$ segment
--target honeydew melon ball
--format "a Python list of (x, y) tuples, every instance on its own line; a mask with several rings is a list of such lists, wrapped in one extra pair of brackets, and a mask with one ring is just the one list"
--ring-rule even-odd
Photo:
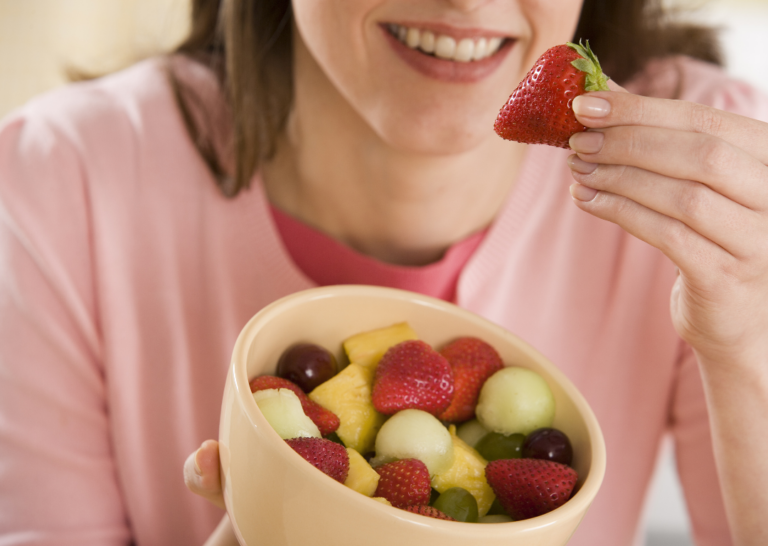
[(555, 402), (554, 397), (546, 381), (537, 373), (526, 368), (512, 366), (501, 369), (488, 378), (481, 390), (476, 408), (477, 419), (489, 431), (505, 434), (521, 433), (526, 435), (536, 429), (551, 426), (555, 415)]
[(282, 439), (288, 439), (302, 437), (315, 437), (320, 438), (321, 434), (318, 428), (314, 423), (304, 412), (298, 396), (289, 389), (281, 388), (260, 390), (252, 394), (254, 399), (265, 418)]
[(476, 418), (459, 425), (456, 432), (458, 437), (470, 446), (474, 448), (481, 439), (486, 436), (489, 432)]
[(375, 466), (400, 459), (415, 458), (421, 460), (426, 466), (431, 476), (441, 473), (449, 469), (453, 463), (453, 443), (449, 432), (443, 424), (434, 416), (424, 411), (415, 409), (407, 409), (398, 412), (388, 419), (381, 428), (376, 438), (375, 445), (376, 456), (372, 462)]

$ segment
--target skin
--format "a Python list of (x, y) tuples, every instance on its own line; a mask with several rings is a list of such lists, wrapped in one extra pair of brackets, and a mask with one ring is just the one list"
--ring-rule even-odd
[[(269, 199), (288, 213), (364, 253), (392, 263), (420, 265), (438, 259), (452, 243), (490, 224), (512, 187), (526, 147), (500, 140), (489, 130), (500, 106), (536, 59), (548, 47), (571, 40), (581, 5), (571, 0), (360, 0), (356, 2), (296, 0), (294, 4), (296, 36), (296, 102), (275, 158), (262, 172)], [(587, 213), (616, 224), (665, 253), (681, 272), (671, 294), (671, 313), (676, 329), (698, 356), (709, 408), (714, 446), (723, 496), (736, 545), (768, 544), (768, 530), (759, 519), (768, 509), (764, 493), (768, 488), (768, 436), (760, 433), (768, 413), (768, 150), (768, 124), (692, 104), (630, 95), (614, 85), (615, 91), (592, 93), (573, 102), (579, 121), (592, 130), (572, 137), (573, 156), (568, 159), (575, 181), (571, 188), (574, 204)], [(425, 77), (391, 54), (382, 38), (378, 22), (419, 23), (423, 21), (489, 30), (517, 40), (498, 70), (480, 82), (458, 85)], [(185, 480), (190, 490), (223, 507), (216, 442), (209, 439), (185, 463)], [(227, 517), (206, 544), (236, 544)]]

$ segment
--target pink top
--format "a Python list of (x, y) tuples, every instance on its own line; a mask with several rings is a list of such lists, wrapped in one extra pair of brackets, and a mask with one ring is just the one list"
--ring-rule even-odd
[(390, 287), (413, 291), (444, 300), (454, 302), (458, 278), (463, 268), (483, 239), (486, 230), (475, 233), (451, 246), (437, 262), (421, 267), (413, 267), (388, 264), (359, 253), (321, 232), (293, 218), (272, 205), (270, 209), (280, 237), (290, 257), (299, 269), (319, 286), (342, 284), (364, 284)]
[[(5, 120), (0, 133), (0, 544), (155, 545), (203, 543), (223, 513), (184, 489), (182, 462), (204, 439), (217, 437), (221, 395), (232, 346), (241, 327), (258, 310), (279, 297), (314, 285), (289, 257), (276, 229), (259, 179), (235, 200), (222, 198), (187, 135), (158, 62), (150, 60), (104, 80), (71, 86), (34, 101)], [(609, 461), (603, 488), (571, 544), (617, 546), (634, 544), (646, 491), (663, 434), (672, 432), (693, 526), (699, 545), (729, 545), (712, 455), (705, 403), (696, 363), (672, 328), (667, 307), (675, 269), (659, 251), (574, 207), (567, 189), (571, 179), (565, 160), (568, 151), (546, 147), (531, 147), (512, 194), (458, 278), (456, 302), (518, 334), (556, 363), (586, 396), (604, 429)], [(700, 63), (680, 59), (656, 65), (649, 77), (663, 89), (672, 88), (681, 74), (684, 98), (768, 120), (768, 98)], [(189, 72), (201, 93), (212, 84), (207, 72), (190, 64)]]

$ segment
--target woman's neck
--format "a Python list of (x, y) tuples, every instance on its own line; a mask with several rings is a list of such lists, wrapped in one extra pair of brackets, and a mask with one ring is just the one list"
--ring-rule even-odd
[(525, 146), (501, 140), (489, 130), (489, 137), (470, 150), (455, 154), (439, 155), (400, 150), (386, 143), (333, 88), (318, 68), (311, 63), (296, 76), (306, 79), (296, 86), (293, 111), (278, 145), (275, 157), (263, 166), (262, 175), (270, 202), (288, 214), (324, 232), (358, 251), (386, 262), (404, 265), (420, 265), (437, 261), (452, 244), (489, 225), (497, 214), (513, 185), (524, 156)]

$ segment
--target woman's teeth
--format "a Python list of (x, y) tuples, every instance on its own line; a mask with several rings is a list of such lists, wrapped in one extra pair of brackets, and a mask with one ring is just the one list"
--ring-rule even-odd
[(437, 35), (430, 31), (394, 24), (389, 24), (389, 32), (407, 46), (413, 49), (417, 49), (440, 58), (460, 62), (478, 61), (492, 55), (497, 52), (503, 42), (502, 38), (495, 37), (490, 39), (482, 38), (475, 39), (465, 38), (458, 41), (447, 35)]

